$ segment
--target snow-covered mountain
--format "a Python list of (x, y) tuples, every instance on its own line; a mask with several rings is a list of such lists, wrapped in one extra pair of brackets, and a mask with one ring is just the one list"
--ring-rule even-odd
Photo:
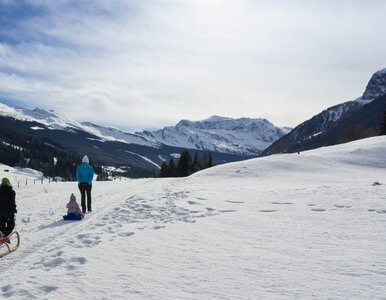
[(290, 131), (290, 128), (280, 128), (275, 126), (265, 119), (260, 119), (242, 118), (236, 119), (217, 116), (213, 116), (201, 121), (196, 121), (182, 120), (177, 125), (166, 127), (160, 130), (154, 131), (146, 131), (139, 133), (146, 138), (155, 140), (166, 145), (184, 147), (192, 149), (207, 150), (223, 153), (229, 153), (245, 155), (258, 155), (266, 148), (278, 139)]
[[(118, 167), (126, 170), (125, 176), (136, 177), (152, 176), (159, 170), (162, 163), (171, 159), (175, 159), (183, 150), (184, 145), (169, 146), (141, 133), (126, 133), (116, 128), (100, 126), (90, 123), (81, 123), (67, 118), (53, 111), (48, 111), (38, 108), (31, 110), (23, 108), (13, 108), (0, 103), (0, 153), (3, 161), (13, 165), (31, 164), (47, 175), (48, 170), (52, 173), (48, 176), (71, 176), (74, 162), (78, 161), (84, 154), (88, 154), (94, 165)], [(240, 154), (211, 152), (213, 164), (219, 164), (251, 158), (245, 151)], [(209, 149), (190, 149), (192, 157), (197, 151), (197, 155), (205, 156), (213, 147)], [(53, 164), (59, 157), (59, 164), (65, 164), (66, 168), (57, 169)], [(63, 174), (56, 173), (64, 170)], [(38, 155), (43, 151), (45, 155)], [(19, 153), (22, 148), (24, 153)]]
[(97, 136), (103, 141), (117, 141), (129, 144), (145, 145), (146, 146), (153, 147), (157, 148), (161, 146), (161, 143), (149, 138), (147, 138), (139, 134), (133, 133), (128, 133), (121, 130), (115, 127), (107, 127), (94, 124), (90, 122), (82, 122), (82, 129), (87, 132)]
[[(89, 122), (80, 123), (74, 120), (68, 118), (52, 110), (47, 111), (41, 108), (36, 108), (32, 110), (20, 107), (13, 108), (1, 103), (0, 104), (0, 116), (10, 117), (21, 121), (36, 122), (45, 125), (46, 129), (72, 131), (76, 130), (88, 133), (97, 137), (102, 141), (116, 141), (131, 144), (144, 145), (154, 147), (160, 147), (159, 143), (153, 140), (147, 139), (139, 135), (125, 132), (113, 127), (107, 127), (99, 126)], [(45, 129), (35, 125), (32, 129), (37, 130)]]
[(319, 125), (318, 132), (322, 132), (324, 130), (333, 123), (337, 121), (349, 111), (356, 107), (359, 107), (369, 103), (386, 92), (386, 68), (374, 73), (370, 79), (368, 83), (362, 96), (354, 100), (350, 101), (340, 104), (334, 106), (327, 109), (321, 113), (322, 117), (322, 120)]
[[(298, 154), (275, 155), (214, 167), (185, 178), (127, 180), (107, 182), (95, 182), (93, 190), (93, 212), (80, 221), (66, 221), (62, 219), (71, 193), (75, 193), (78, 203), (80, 198), (75, 182), (32, 184), (30, 179), (0, 165), (0, 175), (9, 177), (16, 190), (18, 209), (16, 227), (21, 237), (21, 246), (17, 251), (1, 259), (0, 299), (261, 299), (385, 299), (386, 292), (385, 233), (386, 202), (386, 137), (375, 137), (333, 147), (326, 147)], [(23, 184), (17, 187), (18, 179)]]
[(378, 71), (373, 74), (361, 98), (358, 99), (360, 99), (370, 101), (381, 95), (386, 93), (386, 68), (383, 69)]
[[(78, 122), (67, 118), (57, 113), (52, 110), (48, 111), (38, 108), (31, 110), (19, 107), (13, 108), (0, 103), (0, 116), (11, 117), (21, 121), (35, 122), (45, 125), (46, 129), (70, 131), (82, 131), (97, 137), (101, 141), (112, 141), (158, 148), (163, 144), (176, 147), (230, 154), (245, 155), (257, 155), (279, 138), (290, 131), (290, 128), (280, 128), (275, 126), (265, 119), (257, 119), (244, 118), (236, 119), (214, 116), (202, 121), (196, 121), (182, 120), (175, 126), (171, 126), (155, 131), (147, 131), (132, 133), (128, 133), (114, 127), (107, 127), (94, 124), (90, 122)], [(34, 130), (45, 129), (38, 126), (33, 126)]]
[(368, 83), (362, 96), (354, 100), (333, 106), (325, 110), (299, 125), (286, 135), (276, 141), (264, 151), (263, 155), (267, 155), (275, 153), (290, 152), (311, 149), (322, 146), (332, 145), (357, 139), (372, 136), (376, 134), (377, 127), (386, 108), (386, 102), (383, 98), (386, 92), (386, 68), (374, 73)]

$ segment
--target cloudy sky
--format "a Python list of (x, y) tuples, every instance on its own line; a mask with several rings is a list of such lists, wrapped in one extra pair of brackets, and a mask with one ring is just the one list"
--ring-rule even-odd
[(79, 121), (91, 121), (101, 125), (112, 125), (128, 131), (159, 128), (174, 124), (181, 119), (201, 120), (215, 114), (230, 117), (265, 117), (278, 126), (295, 126), (330, 106), (360, 97), (372, 73), (386, 67), (386, 1), (380, 0), (311, 0), (307, 1), (231, 0), (91, 0), (87, 1), (37, 0), (0, 0), (0, 101), (9, 105), (35, 108), (53, 109), (63, 115)]

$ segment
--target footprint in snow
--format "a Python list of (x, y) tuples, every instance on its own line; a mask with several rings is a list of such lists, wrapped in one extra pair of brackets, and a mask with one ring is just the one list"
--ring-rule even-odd
[(122, 232), (124, 233), (119, 233), (119, 236), (125, 237), (129, 237), (135, 234), (133, 233), (135, 232)]
[(311, 209), (311, 211), (319, 212), (323, 212), (327, 210), (326, 209), (318, 208), (315, 208)]
[(346, 205), (335, 204), (334, 207), (339, 208), (344, 208), (345, 206)]
[(40, 290), (45, 293), (48, 294), (53, 291), (57, 290), (59, 288), (56, 286), (45, 286), (47, 285), (39, 287)]
[(226, 200), (226, 202), (231, 203), (237, 204), (241, 204), (245, 202), (240, 201), (236, 201)]
[(259, 210), (259, 212), (268, 213), (275, 212), (279, 211), (275, 209), (267, 209), (265, 210)]
[(4, 293), (10, 292), (13, 288), (12, 285), (5, 285), (1, 287), (1, 291)]
[(80, 267), (78, 266), (84, 265), (86, 262), (87, 261), (85, 257), (74, 257), (70, 259), (68, 263), (65, 267), (67, 270), (72, 271), (78, 268)]
[(161, 226), (157, 225), (158, 226), (154, 226), (153, 229), (156, 230), (160, 229), (165, 228), (165, 226)]
[(92, 247), (97, 245), (101, 242), (100, 239), (101, 239), (100, 236), (87, 235), (83, 234), (80, 234), (76, 236), (81, 243), (82, 244), (77, 246), (81, 248), (83, 246), (88, 247)]
[(219, 210), (219, 212), (223, 213), (227, 213), (230, 212), (228, 213), (233, 212), (237, 212), (237, 210)]
[(382, 209), (370, 208), (372, 209), (369, 209), (366, 211), (375, 212), (379, 214), (386, 214), (386, 209)]
[(271, 204), (280, 205), (290, 205), (294, 203), (290, 202), (270, 202)]
[(208, 199), (204, 198), (197, 197), (196, 200), (204, 201)]
[(26, 224), (30, 223), (30, 218), (28, 217), (27, 218), (23, 218), (20, 220), (24, 223), (22, 224)]

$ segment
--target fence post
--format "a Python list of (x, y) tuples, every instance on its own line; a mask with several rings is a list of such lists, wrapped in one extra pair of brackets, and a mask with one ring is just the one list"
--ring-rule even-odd
[(26, 180), (26, 187), (27, 185), (27, 178)]
[(18, 189), (20, 186), (20, 182), (18, 180)]

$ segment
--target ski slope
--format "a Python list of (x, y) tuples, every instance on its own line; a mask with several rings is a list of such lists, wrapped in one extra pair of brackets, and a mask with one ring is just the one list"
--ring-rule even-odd
[(18, 251), (0, 260), (0, 298), (9, 299), (281, 299), (386, 299), (386, 154), (386, 137), (375, 137), (337, 146), (322, 148), (298, 154), (277, 155), (218, 166), (181, 179), (145, 179), (95, 183), (93, 187), (93, 212), (80, 221), (68, 222), (61, 220), (72, 191), (79, 197), (76, 183), (45, 183), (17, 188), (17, 229), (21, 235), (21, 245)]

